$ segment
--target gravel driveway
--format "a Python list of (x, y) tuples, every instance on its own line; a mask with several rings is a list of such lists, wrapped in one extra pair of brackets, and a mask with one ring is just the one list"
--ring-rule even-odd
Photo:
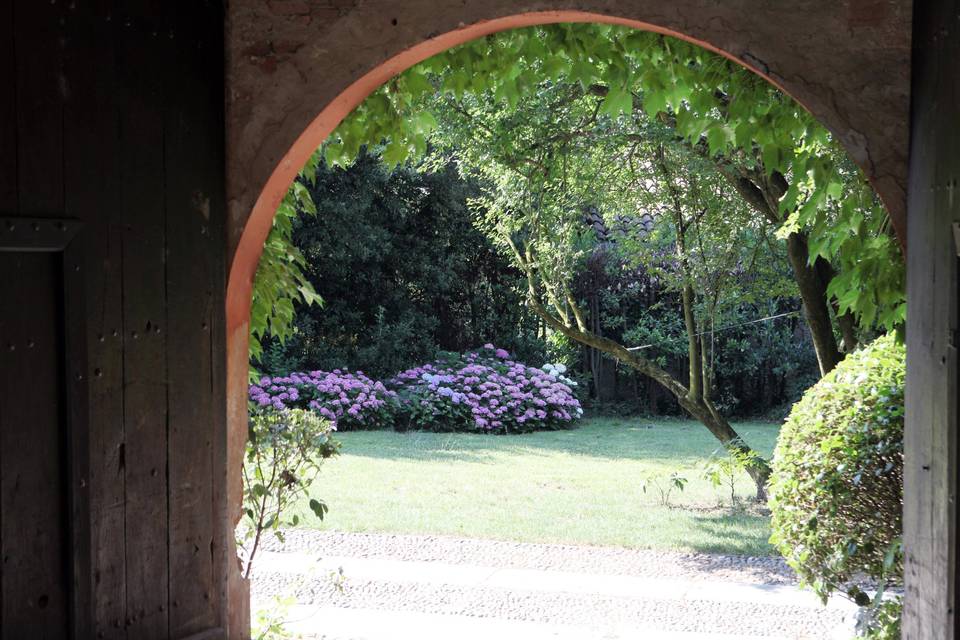
[(842, 600), (823, 607), (810, 594), (796, 589), (794, 575), (781, 559), (565, 545), (520, 543), (435, 536), (322, 532), (307, 530), (288, 531), (285, 546), (270, 539), (254, 566), (252, 592), (255, 607), (275, 594), (296, 596), (293, 629), (308, 638), (385, 640), (476, 637), (593, 639), (714, 638), (822, 639), (849, 638), (852, 608)]

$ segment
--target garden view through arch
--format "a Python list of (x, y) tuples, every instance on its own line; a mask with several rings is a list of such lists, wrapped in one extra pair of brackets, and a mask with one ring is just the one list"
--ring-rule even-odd
[[(248, 368), (248, 337), (252, 284), (263, 246), (279, 203), (309, 157), (326, 139), (346, 116), (370, 94), (399, 73), (431, 56), (463, 43), (503, 30), (555, 23), (584, 22), (614, 24), (660, 33), (682, 39), (724, 56), (751, 70), (808, 108), (812, 101), (824, 105), (822, 101), (809, 99), (817, 91), (780, 78), (772, 63), (738, 57), (714, 43), (656, 23), (582, 11), (564, 10), (560, 11), (537, 11), (478, 21), (424, 40), (389, 57), (372, 68), (358, 71), (355, 80), (326, 105), (315, 105), (320, 111), (299, 134), (266, 179), (248, 211), (231, 211), (232, 221), (243, 220), (240, 235), (231, 238), (226, 305), (227, 337), (228, 478), (227, 501), (233, 519), (239, 510), (240, 501), (239, 472), (246, 433), (246, 388)], [(901, 243), (905, 244), (905, 201), (902, 187), (896, 177), (879, 173), (866, 140), (859, 148), (850, 149), (850, 135), (837, 136), (865, 171), (890, 212)], [(237, 574), (232, 577), (230, 593), (232, 616), (246, 615), (246, 585)], [(831, 128), (839, 121), (828, 105), (824, 109), (810, 109), (816, 118)], [(244, 198), (231, 198), (230, 207), (243, 206)]]

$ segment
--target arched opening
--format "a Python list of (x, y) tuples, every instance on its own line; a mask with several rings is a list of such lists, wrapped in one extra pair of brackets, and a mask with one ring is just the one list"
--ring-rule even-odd
[[(296, 140), (275, 168), (257, 197), (251, 213), (243, 228), (230, 268), (227, 296), (229, 460), (230, 478), (233, 483), (245, 436), (247, 361), (247, 335), (252, 281), (261, 250), (277, 206), (301, 167), (313, 151), (318, 148), (345, 116), (373, 91), (397, 74), (432, 55), (459, 44), (505, 29), (560, 22), (592, 22), (616, 24), (677, 37), (727, 57), (763, 77), (786, 93), (802, 99), (790, 85), (770, 73), (766, 66), (735, 57), (709, 42), (697, 40), (675, 30), (640, 21), (574, 11), (528, 13), (481, 22), (429, 39), (392, 57), (364, 74), (323, 108)], [(894, 216), (894, 224), (902, 231), (902, 217)], [(862, 154), (856, 153), (857, 159), (863, 162)], [(897, 198), (886, 189), (888, 197)]]

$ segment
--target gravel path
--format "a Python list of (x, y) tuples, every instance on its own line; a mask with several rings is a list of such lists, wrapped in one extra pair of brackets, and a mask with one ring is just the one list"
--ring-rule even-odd
[[(683, 637), (776, 638), (786, 640), (827, 640), (843, 636), (851, 609), (835, 605), (825, 608), (792, 587), (796, 579), (782, 560), (568, 545), (548, 545), (416, 535), (352, 534), (300, 530), (288, 532), (286, 545), (268, 541), (262, 564), (255, 563), (252, 592), (255, 601), (265, 602), (274, 594), (295, 595), (297, 603), (342, 612), (356, 611), (354, 620), (368, 621), (381, 616), (379, 631), (362, 632), (351, 626), (331, 630), (330, 616), (298, 630), (313, 638), (383, 640), (405, 637), (396, 627), (385, 633), (392, 616), (424, 616), (438, 624), (469, 626), (465, 619), (502, 623), (515, 630), (497, 633), (504, 640), (532, 637), (530, 629), (567, 629), (576, 638), (634, 638), (626, 629), (649, 628), (675, 635), (641, 634), (642, 638)], [(346, 578), (338, 582), (331, 577), (330, 566), (309, 568), (311, 557), (342, 559)], [(491, 572), (495, 575), (520, 576), (515, 580), (482, 578)], [(542, 637), (562, 637), (552, 630)]]
[(317, 555), (441, 562), (456, 564), (580, 572), (596, 574), (673, 578), (692, 580), (727, 580), (739, 583), (776, 585), (796, 584), (796, 575), (781, 558), (645, 550), (578, 545), (540, 544), (457, 538), (445, 536), (329, 532), (304, 529), (287, 532), (285, 545), (271, 537), (261, 545), (264, 549), (282, 552), (309, 552)]

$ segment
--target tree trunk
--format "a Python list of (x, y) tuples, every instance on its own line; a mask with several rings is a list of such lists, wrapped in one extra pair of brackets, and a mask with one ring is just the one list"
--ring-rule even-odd
[(702, 335), (700, 339), (702, 371), (702, 385), (703, 389), (702, 396), (706, 402), (712, 402), (713, 382), (713, 370), (707, 343), (706, 335)]
[[(841, 333), (842, 343), (842, 354), (850, 353), (856, 349), (858, 342), (856, 331), (856, 322), (854, 316), (849, 312), (841, 314), (837, 302), (833, 301), (831, 306), (839, 328)], [(835, 277), (836, 273), (831, 264), (822, 258), (818, 258), (814, 265), (825, 289), (828, 286), (831, 280)]]
[(858, 339), (856, 333), (856, 322), (854, 316), (849, 312), (840, 314), (838, 308), (834, 305), (834, 311), (839, 328), (840, 328), (842, 340), (842, 352), (845, 354), (850, 353), (856, 349), (858, 345)]
[(691, 285), (685, 283), (681, 295), (685, 329), (688, 339), (688, 357), (689, 369), (688, 378), (689, 382), (688, 386), (689, 390), (688, 395), (691, 401), (697, 402), (705, 397), (703, 379), (703, 361), (693, 308), (694, 304), (694, 293)]
[(830, 372), (843, 358), (836, 344), (826, 290), (828, 285), (820, 277), (815, 267), (808, 264), (809, 252), (807, 238), (804, 233), (794, 232), (787, 237), (787, 254), (793, 270), (803, 304), (805, 316), (812, 338), (818, 361), (821, 377)]
[(711, 432), (731, 454), (747, 454), (752, 463), (745, 468), (756, 484), (758, 500), (766, 500), (765, 485), (770, 472), (768, 465), (746, 445), (729, 423), (716, 410), (709, 398), (710, 393), (702, 337), (698, 335), (698, 328), (695, 315), (696, 293), (691, 283), (690, 264), (686, 249), (686, 239), (687, 224), (684, 219), (681, 195), (667, 161), (663, 145), (659, 145), (657, 158), (660, 170), (673, 199), (673, 211), (676, 236), (676, 252), (684, 281), (681, 291), (681, 301), (688, 346), (688, 390), (685, 398), (677, 397), (681, 406), (708, 428)]
[[(833, 332), (826, 288), (831, 278), (821, 281), (814, 267), (808, 265), (808, 245), (806, 232), (797, 232), (788, 237), (787, 250), (803, 303), (805, 314), (811, 333), (822, 377), (831, 370), (844, 358), (837, 345)], [(777, 171), (768, 177), (762, 167), (751, 170), (736, 166), (732, 160), (709, 152), (709, 146), (703, 143), (692, 144), (680, 135), (678, 141), (713, 162), (722, 175), (726, 177), (748, 205), (758, 212), (770, 224), (778, 226), (783, 222), (778, 210), (778, 202), (790, 186), (785, 177)], [(845, 344), (855, 345), (854, 332), (855, 323), (852, 317), (838, 318), (838, 323), (844, 334), (845, 351), (851, 351)], [(665, 113), (661, 113), (658, 120), (665, 125), (676, 130), (676, 119)], [(605, 97), (610, 89), (603, 85), (593, 85), (588, 89), (594, 95)], [(642, 99), (634, 96), (634, 109), (642, 111)], [(828, 265), (826, 261), (818, 259)]]
[(766, 483), (770, 474), (769, 464), (758, 454), (750, 448), (728, 422), (707, 402), (701, 398), (696, 401), (690, 400), (688, 388), (652, 361), (635, 354), (619, 343), (608, 338), (595, 335), (584, 328), (579, 329), (566, 324), (547, 310), (536, 296), (531, 282), (531, 295), (529, 301), (532, 308), (550, 327), (571, 339), (608, 354), (655, 381), (674, 396), (683, 409), (703, 424), (720, 442), (729, 451), (749, 455), (753, 462), (745, 469), (755, 483), (758, 501), (766, 501)]
[(756, 485), (756, 498), (758, 502), (766, 502), (766, 487), (771, 471), (768, 462), (755, 453), (742, 439), (727, 421), (721, 417), (711, 403), (705, 401), (693, 402), (678, 399), (682, 407), (705, 426), (721, 443), (729, 452), (749, 456), (752, 462), (744, 468)]

